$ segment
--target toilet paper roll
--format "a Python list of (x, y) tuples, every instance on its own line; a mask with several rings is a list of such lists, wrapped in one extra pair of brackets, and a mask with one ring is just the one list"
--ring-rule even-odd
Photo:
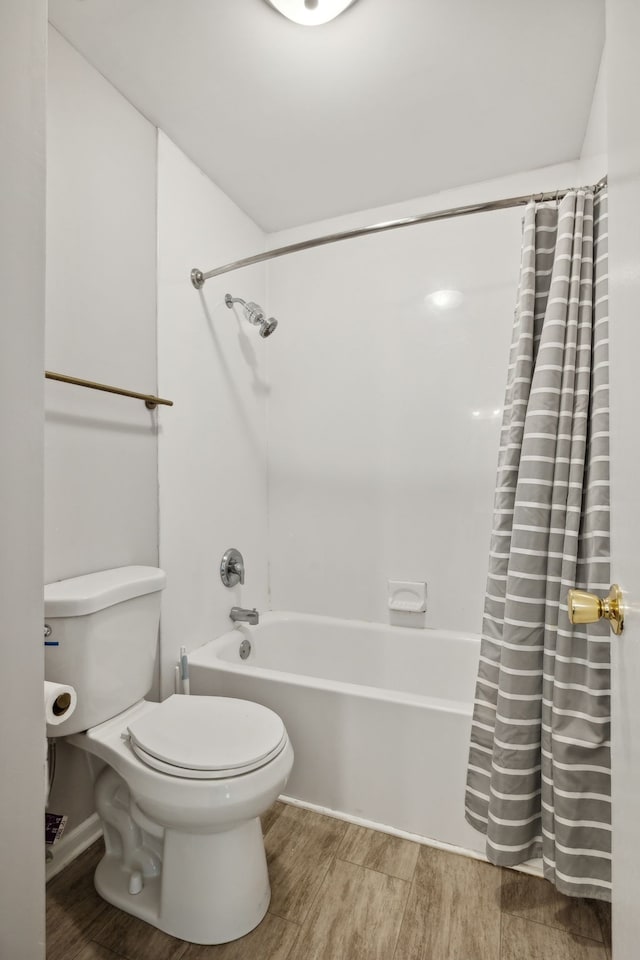
[(46, 721), (48, 725), (57, 725), (70, 717), (77, 705), (77, 695), (73, 686), (45, 681), (44, 686), (44, 698)]

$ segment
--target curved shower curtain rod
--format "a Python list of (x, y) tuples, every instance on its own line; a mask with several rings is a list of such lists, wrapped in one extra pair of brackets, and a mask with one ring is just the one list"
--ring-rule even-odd
[[(525, 205), (531, 201), (543, 202), (560, 200), (576, 187), (571, 187), (553, 191), (529, 194), (498, 200), (446, 209), (416, 216), (389, 221), (350, 230), (335, 233), (269, 250), (246, 258), (228, 263), (207, 272), (193, 267), (190, 276), (193, 286), (199, 290), (208, 279), (245, 267), (293, 253), (337, 242), (392, 230), (413, 225)], [(594, 191), (601, 189), (608, 183), (606, 174), (593, 187)]]

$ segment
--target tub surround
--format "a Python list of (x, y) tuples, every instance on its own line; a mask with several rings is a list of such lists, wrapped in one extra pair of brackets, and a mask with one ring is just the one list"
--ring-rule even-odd
[[(162, 697), (173, 691), (175, 665), (181, 644), (193, 648), (226, 630), (231, 606), (268, 608), (268, 520), (266, 451), (268, 382), (266, 366), (268, 352), (282, 331), (263, 341), (242, 318), (225, 307), (224, 294), (235, 290), (248, 300), (266, 304), (266, 269), (262, 264), (242, 272), (242, 278), (217, 278), (198, 293), (189, 282), (189, 272), (198, 259), (224, 262), (265, 247), (265, 234), (160, 131), (158, 144), (158, 391), (176, 401), (170, 417), (164, 417), (158, 438), (160, 518), (160, 564), (167, 572), (168, 586), (163, 598), (161, 658)], [(223, 551), (233, 544), (243, 552), (247, 584), (226, 588), (215, 571)]]
[[(426, 627), (480, 630), (491, 525), (499, 431), (519, 269), (522, 209), (514, 208), (399, 230), (317, 248), (268, 262), (268, 308), (281, 320), (279, 329), (266, 345), (269, 378), (268, 423), (270, 608), (377, 622), (388, 621), (387, 581), (428, 581)], [(584, 182), (578, 162), (534, 170), (278, 233), (267, 238), (271, 247), (425, 212)]]

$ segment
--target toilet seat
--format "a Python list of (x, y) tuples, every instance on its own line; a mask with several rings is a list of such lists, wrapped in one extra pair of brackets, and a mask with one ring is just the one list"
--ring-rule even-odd
[(287, 735), (281, 718), (264, 706), (249, 701), (219, 697), (173, 695), (130, 724), (126, 729), (132, 750), (145, 765), (171, 776), (188, 779), (220, 779), (239, 776), (265, 766), (285, 748)]

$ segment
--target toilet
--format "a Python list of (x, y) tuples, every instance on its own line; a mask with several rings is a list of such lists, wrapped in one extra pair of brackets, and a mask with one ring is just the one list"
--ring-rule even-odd
[(283, 791), (293, 765), (293, 751), (281, 718), (260, 704), (231, 698), (173, 695), (161, 703), (144, 700), (154, 679), (161, 595), (166, 579), (161, 569), (143, 566), (127, 566), (48, 584), (45, 588), (45, 621), (46, 625), (45, 678), (74, 686), (78, 697), (77, 709), (67, 720), (47, 730), (48, 736), (63, 737), (89, 755), (94, 773), (96, 805), (104, 830), (106, 852), (95, 872), (95, 888), (106, 901), (175, 937), (200, 944), (219, 944), (244, 936), (262, 920), (269, 906), (270, 890), (260, 818)]

